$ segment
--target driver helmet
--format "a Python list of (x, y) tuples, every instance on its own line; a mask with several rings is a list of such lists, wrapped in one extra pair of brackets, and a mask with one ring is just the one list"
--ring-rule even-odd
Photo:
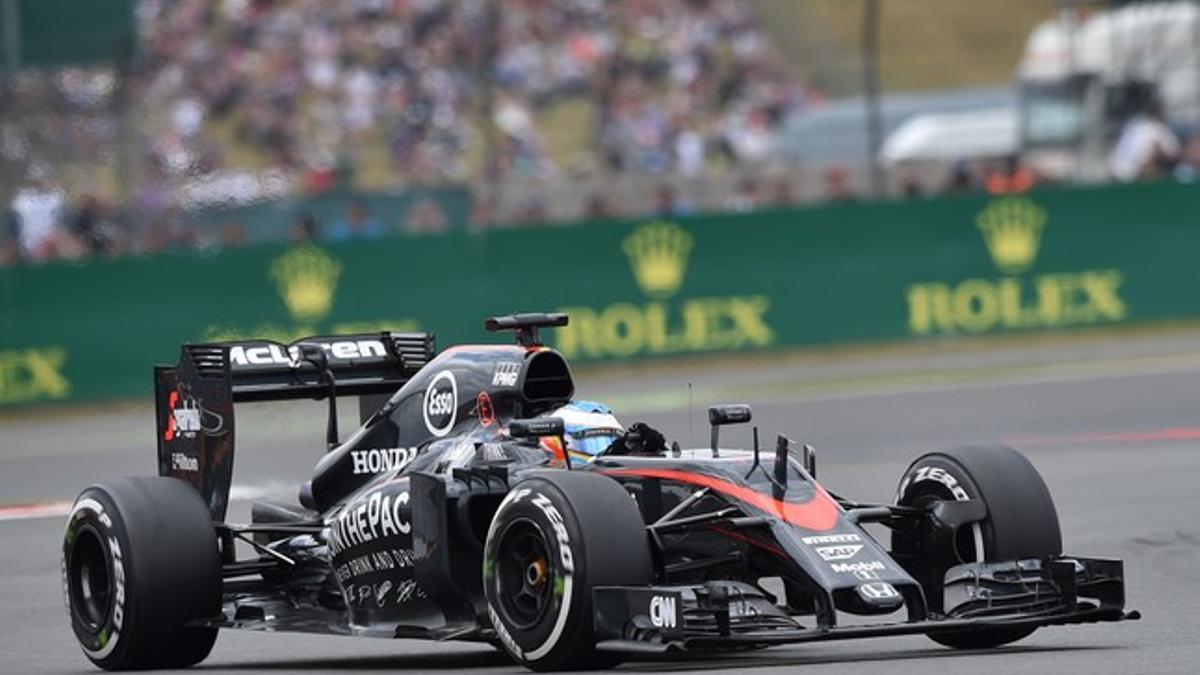
[[(561, 418), (564, 423), (564, 439), (566, 443), (566, 453), (573, 465), (584, 464), (591, 461), (597, 454), (603, 451), (624, 434), (624, 428), (606, 405), (590, 401), (574, 401), (555, 410), (550, 416)], [(542, 446), (557, 457), (562, 457), (562, 450), (557, 437), (543, 437)]]

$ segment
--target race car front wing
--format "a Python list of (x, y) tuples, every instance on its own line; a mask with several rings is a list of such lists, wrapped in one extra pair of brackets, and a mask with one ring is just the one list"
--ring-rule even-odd
[(973, 563), (954, 566), (945, 575), (945, 614), (926, 614), (922, 608), (909, 607), (907, 621), (837, 626), (836, 616), (805, 626), (817, 616), (779, 606), (764, 590), (744, 582), (714, 581), (688, 586), (634, 587), (605, 587), (594, 589), (595, 625), (601, 650), (631, 653), (653, 653), (750, 648), (801, 642), (915, 634), (973, 632), (988, 629), (1137, 620), (1141, 614), (1124, 609), (1123, 562), (1115, 559), (1060, 557), (992, 563)]

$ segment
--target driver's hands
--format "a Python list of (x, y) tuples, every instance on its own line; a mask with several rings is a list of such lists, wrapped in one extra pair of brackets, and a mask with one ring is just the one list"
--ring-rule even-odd
[(662, 454), (668, 451), (664, 434), (644, 423), (638, 422), (629, 426), (623, 435), (612, 443), (604, 454), (621, 455), (646, 454)]

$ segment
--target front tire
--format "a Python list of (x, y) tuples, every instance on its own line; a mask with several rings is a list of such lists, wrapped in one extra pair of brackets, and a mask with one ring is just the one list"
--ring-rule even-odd
[[(983, 521), (961, 527), (951, 547), (939, 546), (917, 527), (893, 530), (892, 553), (921, 584), (932, 609), (943, 611), (943, 583), (946, 570), (959, 563), (1000, 561), (1060, 555), (1062, 550), (1061, 535), (1055, 506), (1043, 479), (1026, 457), (1012, 447), (997, 446), (967, 446), (925, 454), (912, 463), (900, 481), (896, 504), (913, 507), (925, 507), (938, 500), (980, 500), (986, 505), (987, 516)], [(966, 649), (994, 647), (1021, 639), (1035, 631), (1032, 626), (959, 632), (936, 632), (928, 635), (934, 641), (947, 646)]]
[(517, 662), (536, 671), (609, 667), (618, 662), (610, 654), (597, 654), (593, 623), (592, 588), (599, 586), (649, 586), (653, 575), (649, 546), (640, 512), (627, 492), (615, 481), (599, 475), (582, 472), (546, 472), (518, 483), (501, 503), (489, 529), (484, 554), (483, 584), (489, 618), (502, 646)]
[(188, 626), (187, 622), (219, 616), (221, 599), (221, 567), (216, 536), (207, 507), (195, 489), (177, 479), (165, 477), (122, 478), (85, 489), (74, 503), (64, 535), (62, 567), (65, 599), (74, 633), (86, 657), (102, 669), (113, 670), (184, 667), (200, 662), (209, 654), (216, 639), (217, 629)]

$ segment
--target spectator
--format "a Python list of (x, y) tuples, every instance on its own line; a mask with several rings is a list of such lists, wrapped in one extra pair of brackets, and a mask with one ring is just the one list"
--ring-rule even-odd
[(239, 222), (232, 220), (228, 220), (223, 223), (220, 229), (219, 249), (230, 249), (239, 248), (245, 245), (246, 241), (246, 230)]
[(730, 196), (726, 203), (726, 209), (733, 212), (742, 213), (753, 211), (760, 206), (760, 200), (757, 182), (751, 178), (745, 178), (740, 182), (736, 193)]
[(661, 217), (675, 217), (689, 215), (695, 211), (694, 206), (684, 198), (680, 197), (674, 186), (669, 183), (662, 183), (656, 188), (654, 214)]
[(742, 161), (755, 163), (765, 159), (772, 142), (772, 134), (766, 114), (763, 110), (753, 110), (744, 115), (736, 116), (728, 121), (727, 139), (736, 159)]
[(410, 233), (420, 233), (424, 234), (445, 232), (448, 228), (449, 220), (444, 210), (434, 198), (426, 197), (415, 202), (409, 209), (405, 216), (405, 230)]
[(173, 242), (173, 238), (170, 224), (163, 218), (159, 218), (148, 223), (142, 241), (141, 252), (150, 253), (154, 253), (163, 251), (169, 248)]
[(1187, 143), (1180, 161), (1177, 165), (1174, 174), (1177, 181), (1184, 182), (1195, 182), (1200, 181), (1200, 130), (1192, 134)]
[(777, 208), (782, 208), (792, 206), (796, 201), (794, 195), (792, 181), (786, 176), (781, 176), (776, 180), (774, 192), (771, 201), (771, 206)]
[(1029, 191), (1036, 182), (1034, 173), (1028, 168), (1024, 166), (1017, 155), (1008, 155), (999, 166), (993, 168), (988, 174), (985, 180), (986, 191), (994, 195), (999, 195), (1021, 193)]
[(963, 194), (972, 192), (976, 189), (974, 173), (969, 162), (964, 159), (959, 159), (954, 162), (944, 191), (953, 194)]
[(290, 231), (290, 236), (293, 242), (297, 244), (316, 241), (319, 237), (319, 228), (315, 217), (310, 213), (303, 213), (296, 218)]
[(702, 136), (690, 126), (682, 125), (676, 135), (674, 145), (675, 155), (679, 173), (686, 177), (694, 177), (699, 175), (703, 172), (705, 165), (705, 142)]
[(15, 214), (18, 227), (18, 243), (21, 257), (37, 263), (51, 258), (57, 253), (60, 234), (60, 224), (66, 202), (64, 191), (51, 181), (46, 167), (35, 167), (26, 186), (16, 192), (12, 200), (11, 209)]
[(354, 201), (348, 206), (343, 218), (335, 224), (330, 235), (331, 241), (341, 241), (353, 239), (378, 239), (384, 234), (379, 222), (370, 215), (364, 203), (360, 201)]
[(1110, 156), (1109, 166), (1114, 178), (1124, 182), (1161, 175), (1163, 169), (1180, 155), (1181, 147), (1178, 139), (1163, 120), (1161, 106), (1153, 103), (1146, 111), (1133, 117), (1126, 123)]
[(469, 222), (472, 230), (477, 231), (483, 230), (492, 226), (495, 221), (495, 211), (493, 201), (489, 197), (476, 194), (472, 200)]
[(515, 223), (532, 225), (546, 222), (548, 214), (547, 204), (545, 198), (540, 194), (535, 192), (528, 195), (518, 208), (510, 220)]
[(825, 181), (825, 199), (834, 202), (850, 201), (854, 198), (849, 185), (849, 178), (847, 169), (841, 165), (834, 165), (827, 168), (824, 175)]
[(3, 235), (0, 239), (0, 266), (14, 265), (19, 259), (19, 239), (20, 233), (19, 218), (14, 210), (7, 207), (0, 211), (0, 231)]
[(591, 220), (601, 220), (613, 218), (615, 215), (606, 198), (602, 193), (597, 192), (592, 194), (588, 197), (587, 204), (585, 208), (585, 218)]
[(112, 252), (117, 245), (120, 234), (118, 226), (113, 220), (106, 204), (94, 195), (86, 195), (79, 207), (75, 209), (70, 219), (70, 232), (89, 254)]

